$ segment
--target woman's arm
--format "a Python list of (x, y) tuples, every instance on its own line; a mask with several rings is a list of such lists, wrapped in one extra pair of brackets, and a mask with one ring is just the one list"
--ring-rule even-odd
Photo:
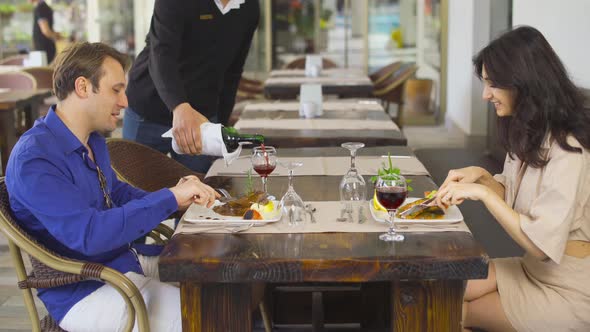
[(532, 242), (530, 238), (524, 233), (521, 227), (521, 215), (507, 205), (503, 198), (498, 195), (492, 188), (478, 183), (460, 183), (454, 182), (449, 184), (444, 188), (440, 189), (437, 196), (445, 206), (461, 204), (464, 200), (479, 200), (483, 202), (486, 207), (498, 222), (511, 237), (528, 253), (539, 259), (543, 259), (547, 258), (546, 254)]
[[(523, 231), (521, 227), (521, 221), (520, 214), (508, 206), (504, 200), (498, 196), (494, 189), (487, 187), (486, 193), (482, 196), (482, 201), (489, 211), (508, 234), (513, 239), (529, 254), (541, 260), (547, 258), (546, 254), (538, 247), (530, 239)], [(496, 181), (492, 179), (494, 181), (503, 188), (503, 186)]]
[(483, 172), (484, 172), (481, 176), (477, 181), (476, 183), (482, 184), (483, 185), (487, 187), (499, 197), (503, 200), (505, 199), (505, 188), (503, 184), (495, 180), (493, 176), (486, 170), (482, 168)]

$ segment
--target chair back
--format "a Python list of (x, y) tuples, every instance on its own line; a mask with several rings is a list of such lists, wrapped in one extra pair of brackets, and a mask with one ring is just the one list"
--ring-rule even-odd
[(107, 139), (107, 145), (111, 160), (111, 165), (117, 175), (121, 180), (141, 189), (147, 191), (151, 192), (175, 186), (181, 177), (189, 175), (195, 175), (202, 180), (204, 179), (204, 174), (195, 172), (173, 159), (158, 151), (147, 146), (132, 141), (121, 139)]
[(382, 82), (388, 78), (389, 77), (402, 66), (402, 62), (401, 61), (398, 61), (391, 63), (383, 67), (382, 67), (373, 73), (369, 75), (369, 77), (373, 83), (376, 89), (377, 88), (382, 86)]
[(44, 89), (53, 89), (53, 76), (54, 70), (50, 67), (46, 66), (44, 67), (33, 67), (22, 69), (22, 71), (27, 73), (34, 77), (37, 83), (37, 88)]
[[(304, 57), (299, 57), (286, 64), (283, 69), (305, 69), (306, 58)], [(322, 65), (323, 69), (337, 68), (338, 66), (335, 62), (329, 59), (322, 57)]]
[(403, 113), (404, 93), (404, 89), (406, 81), (414, 76), (418, 68), (415, 64), (411, 63), (402, 64), (402, 65), (388, 77), (380, 83), (379, 87), (376, 87), (373, 92), (374, 96), (382, 100), (387, 113), (389, 114), (389, 105), (392, 103), (397, 104), (397, 111), (396, 115), (391, 117), (393, 121), (397, 124), (399, 128), (403, 128)]
[(29, 56), (25, 54), (20, 54), (1, 59), (0, 60), (0, 65), (15, 65), (20, 66), (24, 65), (24, 60)]
[(19, 71), (12, 72), (0, 73), (0, 88), (5, 88), (15, 90), (29, 90), (37, 88), (37, 84), (35, 78), (31, 75), (27, 73)]
[(378, 97), (385, 97), (390, 94), (395, 90), (403, 87), (403, 85), (408, 79), (413, 77), (418, 69), (416, 65), (412, 63), (403, 64), (380, 84), (382, 88), (374, 90), (374, 95)]

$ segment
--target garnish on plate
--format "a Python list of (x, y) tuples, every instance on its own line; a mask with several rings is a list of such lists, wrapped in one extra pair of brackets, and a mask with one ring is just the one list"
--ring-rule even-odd
[(276, 206), (275, 202), (269, 199), (268, 195), (261, 191), (256, 191), (245, 195), (230, 199), (223, 204), (213, 207), (213, 211), (221, 215), (226, 216), (242, 217), (246, 220), (269, 220), (278, 217), (279, 211)]
[[(383, 163), (381, 168), (377, 170), (378, 174), (370, 179), (373, 184), (377, 182), (378, 178), (380, 177), (386, 180), (396, 180), (400, 178), (401, 172), (399, 168), (393, 166), (391, 155), (392, 154), (388, 153), (388, 165)], [(407, 188), (408, 191), (413, 191), (413, 188), (409, 184), (413, 181), (410, 179), (406, 179), (406, 183), (408, 184)]]
[(245, 194), (248, 195), (254, 193), (253, 185), (252, 172), (252, 168), (249, 168), (247, 172), (246, 192)]

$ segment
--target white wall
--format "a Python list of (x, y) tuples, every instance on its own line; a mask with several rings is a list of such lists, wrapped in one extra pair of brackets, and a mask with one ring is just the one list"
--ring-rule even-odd
[(87, 29), (87, 40), (90, 42), (100, 42), (100, 26), (98, 22), (99, 9), (99, 5), (98, 0), (88, 0), (87, 3), (87, 18), (86, 16), (87, 22), (86, 21)]
[(472, 58), (479, 50), (489, 42), (490, 22), (490, 0), (449, 0), (448, 27), (447, 86), (446, 120), (452, 121), (468, 135), (485, 135), (487, 123), (486, 112), (486, 104), (481, 98), (481, 84), (473, 73)]
[(570, 75), (577, 85), (590, 89), (590, 66), (588, 61), (590, 53), (590, 20), (588, 16), (590, 12), (590, 0), (569, 0), (565, 1), (547, 0), (513, 0), (513, 25), (530, 25), (541, 31), (564, 63)]
[(145, 46), (145, 38), (148, 33), (154, 6), (156, 0), (134, 0), (134, 27), (135, 49), (135, 54), (136, 56), (142, 51)]

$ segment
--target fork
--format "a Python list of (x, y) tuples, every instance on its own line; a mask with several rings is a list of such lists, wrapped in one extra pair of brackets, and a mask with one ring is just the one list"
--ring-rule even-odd
[(431, 206), (427, 205), (432, 202), (437, 197), (435, 196), (431, 198), (430, 198), (423, 202), (419, 204), (413, 206), (407, 210), (400, 213), (399, 215), (400, 217), (404, 217), (411, 214), (427, 208)]
[(311, 206), (311, 204), (306, 204), (305, 207), (306, 212), (310, 215), (311, 223), (316, 223), (316, 218), (315, 220), (314, 213), (316, 212), (316, 208)]

